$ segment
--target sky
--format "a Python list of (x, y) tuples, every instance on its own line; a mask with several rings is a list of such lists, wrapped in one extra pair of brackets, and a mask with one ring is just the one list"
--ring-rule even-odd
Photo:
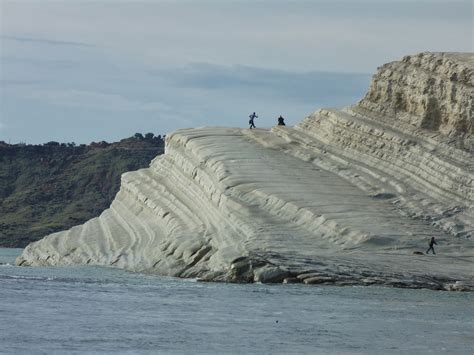
[(114, 141), (140, 133), (166, 134), (180, 128), (211, 126), (247, 127), (249, 113), (256, 111), (259, 116), (255, 121), (257, 127), (272, 127), (281, 113), (291, 126), (321, 107), (342, 107), (355, 103), (365, 95), (372, 76), (382, 64), (423, 51), (473, 51), (473, 2), (469, 0), (226, 0), (157, 0), (153, 1), (113, 0), (0, 0), (0, 141), (35, 144), (51, 141), (85, 143), (103, 140)]

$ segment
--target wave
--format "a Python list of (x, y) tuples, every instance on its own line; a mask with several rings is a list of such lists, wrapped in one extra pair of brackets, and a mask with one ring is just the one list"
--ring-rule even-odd
[(47, 277), (33, 276), (15, 275), (8, 275), (0, 274), (0, 279), (11, 279), (30, 280), (36, 280), (51, 281), (56, 279), (53, 277)]

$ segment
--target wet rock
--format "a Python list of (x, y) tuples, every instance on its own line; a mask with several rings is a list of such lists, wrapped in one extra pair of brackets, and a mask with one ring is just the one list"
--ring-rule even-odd
[(286, 270), (282, 269), (278, 267), (270, 266), (265, 266), (260, 268), (259, 268), (254, 271), (254, 282), (271, 283), (280, 283), (291, 274)]
[[(261, 279), (270, 280), (272, 276), (270, 270), (268, 270), (268, 276), (262, 267), (266, 265), (266, 262), (262, 260), (245, 257), (241, 257), (236, 259), (232, 263), (230, 267), (229, 277), (229, 281), (234, 282), (256, 282), (254, 281), (263, 282)], [(258, 275), (260, 276), (255, 276), (255, 271), (259, 269), (263, 269)], [(278, 280), (273, 282), (279, 282)], [(270, 282), (272, 281), (265, 281)]]
[(380, 284), (384, 283), (384, 279), (383, 278), (375, 277), (365, 277), (367, 278), (363, 278), (360, 280), (361, 284), (368, 286), (371, 285)]
[(450, 291), (460, 291), (464, 292), (469, 291), (474, 291), (474, 284), (470, 284), (462, 281), (457, 281), (453, 283), (448, 283), (444, 285), (444, 289)]
[(299, 280), (303, 281), (308, 278), (315, 277), (323, 276), (327, 276), (328, 275), (320, 272), (309, 272), (307, 273), (303, 273), (299, 274), (296, 276)]
[(332, 277), (324, 276), (314, 276), (316, 277), (312, 277), (306, 278), (302, 281), (306, 284), (319, 284), (332, 283), (336, 282), (336, 279)]
[(283, 283), (286, 284), (290, 284), (301, 283), (302, 281), (296, 277), (287, 277), (283, 279)]

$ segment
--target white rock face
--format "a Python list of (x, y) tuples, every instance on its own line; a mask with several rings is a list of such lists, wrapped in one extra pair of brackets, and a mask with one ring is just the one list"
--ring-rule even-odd
[[(324, 109), (314, 113), (293, 128), (277, 126), (272, 129), (206, 128), (180, 130), (167, 136), (166, 153), (154, 159), (149, 168), (122, 175), (122, 186), (111, 206), (98, 217), (67, 231), (52, 234), (26, 248), (16, 262), (20, 265), (58, 265), (81, 264), (104, 265), (174, 276), (238, 282), (296, 282), (334, 284), (382, 284), (400, 287), (426, 287), (438, 289), (469, 290), (474, 282), (474, 159), (469, 144), (472, 132), (473, 57), (469, 54), (429, 54), (425, 53), (383, 66), (374, 78), (369, 93), (359, 104), (342, 110)], [(432, 235), (438, 239), (437, 256), (413, 255), (414, 251), (425, 251)]]
[(446, 135), (457, 136), (470, 135), (474, 134), (473, 114), (474, 60), (472, 54), (458, 53), (422, 53), (417, 55), (404, 57), (401, 61), (386, 64), (382, 66), (374, 77), (370, 89), (359, 105), (375, 112), (394, 117), (398, 120), (408, 122), (418, 127), (429, 129)]

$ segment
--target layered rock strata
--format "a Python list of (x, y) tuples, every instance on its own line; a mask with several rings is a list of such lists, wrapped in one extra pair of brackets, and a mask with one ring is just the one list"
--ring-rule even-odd
[[(28, 246), (17, 260), (18, 265), (64, 265), (81, 264), (114, 266), (132, 270), (213, 281), (364, 285), (380, 284), (388, 286), (456, 290), (474, 290), (474, 158), (468, 146), (472, 132), (472, 54), (429, 54), (425, 53), (383, 66), (376, 75), (367, 96), (357, 105), (340, 110), (328, 109), (319, 110), (293, 127), (276, 127), (272, 129), (205, 128), (180, 130), (167, 136), (166, 153), (154, 159), (149, 168), (122, 175), (122, 186), (111, 206), (98, 217), (64, 232), (56, 233)], [(432, 235), (437, 237), (439, 253), (435, 256), (421, 255)], [(436, 118), (430, 114), (434, 110), (429, 102), (436, 102)], [(434, 119), (438, 124), (425, 124)]]
[(364, 99), (359, 103), (359, 107), (364, 107), (382, 117), (390, 117), (396, 121), (403, 122), (444, 135), (457, 139), (457, 146), (472, 151), (473, 147), (472, 135), (474, 131), (473, 115), (474, 100), (473, 96), (474, 80), (474, 60), (472, 54), (458, 53), (422, 53), (417, 55), (404, 57), (401, 61), (389, 63), (382, 66), (374, 77), (368, 92)]

